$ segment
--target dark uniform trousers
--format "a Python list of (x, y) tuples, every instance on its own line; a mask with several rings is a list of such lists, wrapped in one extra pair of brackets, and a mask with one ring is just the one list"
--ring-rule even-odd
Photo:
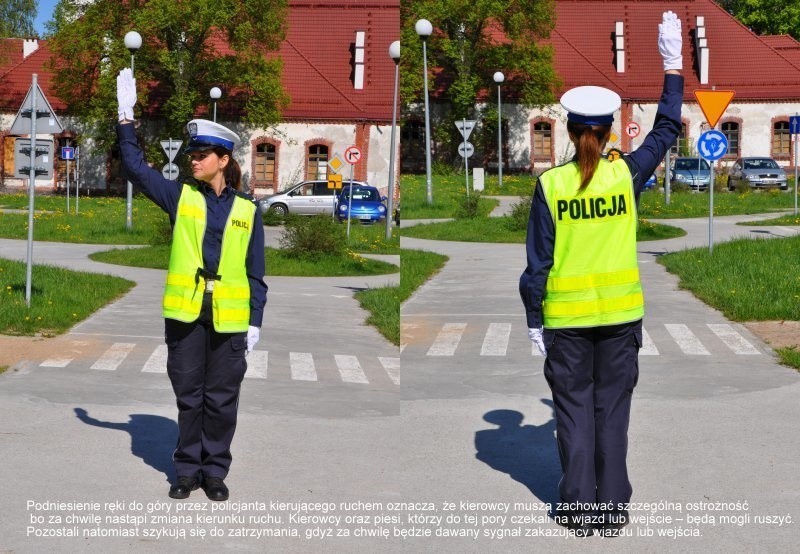
[(197, 322), (187, 323), (165, 318), (165, 333), (168, 350), (167, 371), (177, 400), (179, 437), (173, 457), (177, 476), (194, 476), (201, 471), (207, 477), (226, 478), (231, 462), (230, 448), (236, 425), (240, 387), (246, 371), (246, 333), (218, 333), (213, 329), (208, 302), (204, 302), (204, 308)]
[(632, 393), (638, 379), (638, 351), (642, 343), (642, 321), (601, 327), (545, 330), (543, 336), (547, 352), (544, 374), (552, 392), (555, 410), (558, 449), (563, 473), (559, 486), (561, 501), (585, 506), (587, 512), (594, 503), (628, 503), (632, 493), (626, 466), (627, 438)]

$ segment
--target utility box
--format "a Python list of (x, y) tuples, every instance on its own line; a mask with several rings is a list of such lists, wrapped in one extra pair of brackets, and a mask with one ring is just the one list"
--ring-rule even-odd
[(483, 168), (473, 168), (473, 190), (478, 191), (483, 191), (485, 187), (484, 183), (485, 173)]
[(14, 163), (15, 171), (14, 176), (18, 178), (29, 178), (31, 165), (35, 168), (35, 178), (53, 179), (53, 173), (54, 161), (53, 157), (54, 151), (54, 144), (52, 140), (35, 140), (35, 153), (31, 153), (31, 140), (26, 138), (15, 138), (15, 159)]

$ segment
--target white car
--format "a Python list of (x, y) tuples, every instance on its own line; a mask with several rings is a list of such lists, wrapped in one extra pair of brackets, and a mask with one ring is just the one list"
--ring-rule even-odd
[[(289, 214), (308, 215), (333, 214), (337, 190), (329, 186), (329, 182), (325, 180), (311, 180), (298, 183), (275, 195), (259, 200), (262, 212), (270, 211), (276, 215), (283, 216)], [(352, 181), (353, 184), (367, 186), (367, 183), (359, 181)], [(343, 181), (344, 186), (350, 185), (351, 181)]]

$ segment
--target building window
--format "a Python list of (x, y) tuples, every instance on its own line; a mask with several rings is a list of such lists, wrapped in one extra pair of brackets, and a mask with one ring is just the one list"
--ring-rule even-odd
[(670, 149), (670, 154), (677, 156), (687, 156), (691, 155), (691, 149), (689, 148), (689, 144), (687, 132), (687, 127), (686, 123), (682, 123), (680, 133), (675, 143)]
[(791, 137), (788, 121), (778, 121), (773, 124), (772, 147), (772, 156), (775, 158), (789, 158), (791, 150)]
[(739, 122), (724, 122), (721, 126), (721, 131), (726, 137), (728, 141), (728, 150), (725, 157), (734, 158), (739, 158), (740, 126)]
[(313, 144), (308, 147), (306, 170), (306, 180), (327, 179), (328, 146), (321, 144)]
[(400, 133), (401, 171), (416, 172), (425, 170), (425, 148), (424, 139), (425, 131), (423, 122), (415, 119), (410, 119), (403, 122)]
[(548, 122), (540, 121), (533, 124), (533, 146), (534, 158), (537, 159), (552, 160), (552, 125)]
[(261, 143), (256, 145), (254, 159), (254, 180), (261, 186), (273, 187), (275, 183), (276, 161), (276, 148), (274, 144), (268, 143)]

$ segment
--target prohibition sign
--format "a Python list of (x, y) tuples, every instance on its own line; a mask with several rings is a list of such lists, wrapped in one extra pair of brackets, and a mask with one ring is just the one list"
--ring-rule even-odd
[(638, 123), (634, 122), (629, 122), (626, 126), (625, 130), (627, 135), (631, 138), (637, 137), (640, 133), (641, 129)]
[(360, 149), (356, 146), (352, 145), (345, 150), (344, 155), (346, 162), (353, 165), (359, 162), (361, 158), (362, 154)]

